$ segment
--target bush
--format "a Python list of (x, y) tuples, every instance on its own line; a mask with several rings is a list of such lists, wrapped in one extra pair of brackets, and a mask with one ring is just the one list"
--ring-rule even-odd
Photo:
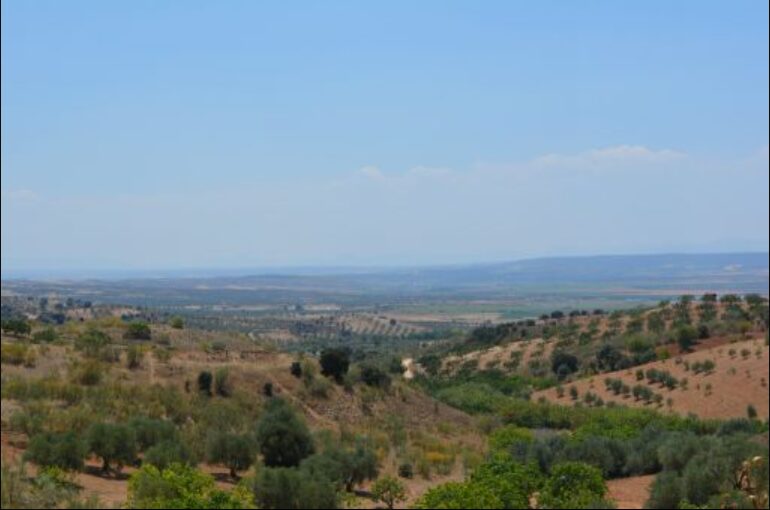
[(183, 329), (184, 327), (184, 321), (182, 317), (178, 316), (175, 316), (170, 319), (169, 324), (172, 328), (177, 329)]
[(137, 451), (135, 431), (126, 425), (98, 423), (90, 427), (87, 434), (88, 450), (103, 460), (102, 471), (106, 473), (111, 469), (110, 464), (114, 462), (117, 466), (116, 471), (120, 472), (123, 466), (131, 463), (135, 460)]
[(414, 474), (413, 467), (411, 463), (406, 462), (399, 465), (398, 468), (398, 475), (403, 478), (409, 479), (413, 478)]
[(369, 365), (362, 365), (360, 373), (360, 380), (369, 386), (385, 389), (389, 388), (391, 381), (389, 376), (382, 370), (377, 367)]
[(312, 454), (314, 450), (312, 439), (306, 425), (286, 402), (278, 397), (266, 402), (265, 409), (256, 426), (256, 441), (260, 452), (263, 456), (265, 465), (271, 467), (289, 467), (296, 466), (305, 458)]
[(482, 485), (465, 482), (448, 482), (429, 489), (415, 503), (414, 508), (423, 509), (490, 509), (503, 508), (501, 500), (489, 489)]
[(563, 457), (568, 460), (581, 462), (599, 469), (605, 478), (615, 478), (623, 475), (627, 460), (626, 448), (622, 440), (598, 436), (588, 436), (581, 441), (571, 442), (567, 445), (563, 453)]
[(256, 502), (259, 508), (270, 509), (286, 509), (290, 510), (308, 508), (339, 508), (339, 496), (333, 482), (323, 476), (314, 476), (304, 470), (284, 467), (268, 467), (259, 470), (252, 488)]
[(472, 484), (483, 487), (490, 491), (502, 504), (501, 508), (528, 508), (530, 499), (542, 484), (542, 476), (533, 464), (525, 465), (515, 461), (511, 456), (504, 454), (495, 454), (473, 472), (470, 480)]
[(25, 362), (30, 349), (27, 345), (19, 343), (3, 343), (0, 349), (0, 362), (13, 365), (20, 365)]
[(350, 353), (348, 349), (325, 349), (321, 354), (320, 361), (321, 369), (321, 373), (325, 376), (334, 378), (338, 383), (342, 381), (342, 377), (348, 372), (350, 361), (349, 359)]
[(508, 425), (494, 431), (489, 437), (488, 441), (490, 449), (494, 451), (508, 451), (520, 443), (530, 443), (535, 439), (530, 429), (521, 428), (514, 425)]
[(42, 433), (31, 438), (23, 459), (31, 461), (42, 467), (56, 467), (67, 470), (82, 470), (87, 451), (87, 447), (84, 442), (80, 440), (74, 432), (64, 433)]
[(57, 332), (54, 328), (49, 326), (42, 330), (38, 331), (33, 334), (33, 341), (41, 343), (50, 343), (58, 340), (59, 336)]
[(173, 441), (177, 439), (177, 430), (172, 422), (164, 420), (138, 416), (129, 420), (128, 425), (134, 432), (138, 449), (144, 451), (153, 446), (162, 442)]
[(298, 378), (302, 378), (302, 366), (300, 362), (298, 361), (293, 361), (290, 368), (290, 372), (294, 377)]
[(75, 342), (75, 348), (82, 352), (84, 356), (92, 358), (98, 358), (101, 352), (111, 341), (109, 336), (100, 330), (90, 329), (78, 336)]
[(223, 397), (228, 397), (232, 395), (233, 391), (231, 380), (229, 376), (229, 371), (227, 367), (222, 367), (216, 370), (215, 377), (215, 385), (217, 394)]
[(124, 339), (139, 340), (151, 340), (151, 330), (149, 325), (145, 322), (130, 322), (124, 334)]
[(658, 455), (663, 469), (667, 471), (681, 472), (689, 462), (691, 458), (699, 452), (704, 447), (703, 440), (691, 433), (674, 433), (669, 435), (659, 448)]
[(576, 356), (559, 351), (554, 351), (551, 357), (551, 366), (553, 372), (559, 375), (559, 379), (562, 380), (567, 376), (577, 371), (579, 364), (579, 362)]
[(147, 449), (143, 458), (143, 464), (150, 464), (161, 470), (169, 469), (173, 464), (179, 464), (189, 466), (194, 466), (196, 462), (194, 455), (185, 444), (177, 440), (164, 440)]
[(676, 339), (679, 346), (681, 350), (685, 352), (689, 352), (694, 344), (695, 344), (698, 337), (698, 331), (694, 327), (687, 325), (678, 327), (676, 334)]
[(390, 509), (394, 508), (395, 503), (405, 501), (406, 497), (406, 493), (405, 486), (397, 479), (389, 476), (385, 476), (375, 481), (371, 488), (372, 495), (375, 501), (381, 501)]
[(364, 438), (358, 437), (353, 449), (329, 448), (323, 454), (314, 456), (302, 461), (300, 468), (312, 471), (312, 461), (321, 459), (322, 472), (330, 473), (336, 472), (337, 476), (330, 477), (343, 486), (350, 493), (356, 485), (375, 478), (378, 474), (378, 463), (376, 454)]
[(316, 398), (326, 398), (328, 394), (332, 387), (332, 383), (324, 378), (313, 378), (309, 384), (308, 389), (311, 395)]
[(608, 490), (600, 472), (597, 468), (578, 462), (565, 462), (554, 466), (550, 477), (546, 480), (538, 500), (540, 506), (553, 509), (594, 508), (594, 504), (601, 502)]
[(229, 492), (218, 489), (213, 478), (190, 466), (179, 464), (174, 464), (162, 470), (152, 465), (145, 465), (130, 477), (128, 484), (128, 495), (127, 508), (163, 509), (168, 508), (188, 509), (201, 508), (225, 508), (230, 509), (253, 508), (253, 501), (251, 495), (237, 488)]
[(651, 487), (649, 499), (646, 504), (646, 508), (655, 509), (669, 509), (680, 508), (679, 505), (683, 498), (683, 489), (681, 481), (676, 472), (669, 471), (665, 471), (657, 475)]
[(4, 332), (10, 335), (21, 336), (28, 335), (31, 331), (31, 326), (26, 320), (22, 319), (14, 318), (15, 319), (3, 320), (0, 324), (0, 329)]
[(254, 461), (254, 447), (251, 439), (247, 436), (221, 432), (215, 432), (208, 436), (206, 451), (206, 458), (209, 463), (221, 463), (228, 467), (232, 478), (237, 478), (237, 471), (242, 471), (248, 469)]
[(212, 385), (213, 377), (210, 371), (201, 371), (197, 378), (197, 384), (199, 393), (203, 394), (207, 396), (212, 396)]
[(84, 386), (94, 386), (100, 383), (106, 370), (106, 366), (96, 360), (90, 359), (73, 365), (70, 370), (70, 374), (73, 381)]

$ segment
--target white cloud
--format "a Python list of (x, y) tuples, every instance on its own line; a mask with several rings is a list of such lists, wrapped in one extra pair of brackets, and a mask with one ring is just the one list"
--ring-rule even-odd
[(363, 167), (359, 169), (358, 173), (370, 179), (375, 180), (381, 181), (385, 179), (385, 176), (379, 168), (375, 166), (368, 165)]
[(535, 158), (532, 162), (535, 166), (544, 167), (552, 167), (556, 166), (592, 169), (609, 166), (618, 167), (640, 165), (638, 164), (665, 163), (681, 160), (686, 157), (685, 153), (669, 149), (656, 150), (640, 145), (617, 145), (598, 149), (594, 149), (571, 155), (558, 154), (554, 153)]

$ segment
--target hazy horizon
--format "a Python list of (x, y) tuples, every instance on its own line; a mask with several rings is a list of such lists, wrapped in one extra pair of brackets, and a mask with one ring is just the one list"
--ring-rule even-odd
[(9, 271), (5, 269), (0, 270), (0, 278), (4, 280), (81, 280), (98, 279), (111, 280), (126, 279), (181, 278), (238, 277), (270, 275), (300, 276), (307, 275), (336, 275), (369, 274), (392, 271), (482, 267), (545, 260), (557, 260), (647, 257), (704, 257), (724, 255), (757, 255), (770, 257), (770, 251), (765, 250), (693, 252), (664, 252), (562, 255), (549, 255), (492, 260), (483, 260), (467, 262), (441, 262), (417, 264), (365, 265), (361, 264), (282, 265), (262, 266), (223, 266), (163, 267), (132, 268), (128, 267), (62, 268), (15, 268)]
[(324, 266), (413, 266), (481, 263), (548, 256), (769, 251), (768, 144), (768, 5), (763, 2), (516, 2), (262, 3), (39, 1), (2, 2), (2, 274), (54, 271), (77, 273), (171, 269)]

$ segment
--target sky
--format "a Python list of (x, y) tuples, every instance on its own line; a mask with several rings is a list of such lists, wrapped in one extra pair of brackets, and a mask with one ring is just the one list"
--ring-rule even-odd
[(379, 1), (54, 1), (2, 0), (2, 273), (6, 276), (37, 270), (75, 271), (160, 268), (458, 264), (548, 256), (630, 253), (768, 251), (768, 6), (766, 1)]

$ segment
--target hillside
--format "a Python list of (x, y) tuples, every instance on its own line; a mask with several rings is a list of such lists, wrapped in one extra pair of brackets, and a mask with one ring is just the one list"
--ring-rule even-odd
[[(472, 417), (435, 400), (401, 380), (398, 374), (379, 373), (378, 383), (361, 383), (360, 368), (356, 365), (343, 384), (337, 384), (320, 375), (317, 358), (283, 353), (238, 334), (178, 329), (160, 323), (151, 327), (151, 341), (126, 340), (129, 324), (110, 317), (82, 322), (70, 322), (56, 330), (57, 338), (51, 342), (31, 342), (23, 336), (2, 334), (3, 364), (2, 434), (4, 463), (19, 461), (42, 425), (29, 422), (45, 415), (52, 431), (83, 430), (106, 417), (145, 416), (198, 425), (180, 430), (195, 457), (205, 461), (213, 422), (233, 432), (249, 431), (259, 419), (260, 411), (271, 399), (283, 399), (299, 412), (319, 444), (329, 441), (345, 444), (365, 438), (375, 456), (380, 474), (396, 475), (404, 464), (418, 476), (404, 480), (408, 501), (413, 501), (427, 486), (462, 477), (465, 470), (475, 462), (485, 443)], [(114, 476), (100, 472), (98, 459), (87, 457), (85, 468), (75, 477), (85, 496), (96, 496), (105, 504), (120, 506), (126, 501), (128, 476), (138, 471), (129, 464)], [(200, 469), (213, 475), (221, 488), (233, 488), (239, 480), (228, 476), (228, 468), (214, 461), (200, 462)], [(203, 372), (225, 377), (227, 382), (217, 383), (215, 396), (203, 399), (196, 389)], [(107, 343), (100, 347), (97, 362), (82, 344), (94, 330), (105, 334)], [(290, 369), (299, 358), (303, 375), (297, 378)], [(105, 396), (111, 400), (106, 408), (94, 409)], [(357, 505), (371, 505), (364, 496)]]
[[(686, 416), (691, 414), (704, 418), (732, 418), (746, 416), (748, 407), (753, 407), (760, 418), (768, 419), (768, 385), (770, 363), (769, 350), (762, 340), (745, 340), (703, 349), (671, 359), (644, 364), (628, 370), (616, 371), (577, 380), (568, 384), (569, 391), (559, 397), (557, 387), (533, 393), (532, 399), (544, 398), (555, 403), (568, 405), (571, 401), (582, 401), (588, 393), (602, 399), (605, 405), (617, 404), (638, 407), (654, 407)], [(607, 379), (618, 380), (630, 388), (640, 385), (647, 386), (663, 399), (659, 404), (635, 397), (631, 394), (616, 393), (604, 383)], [(669, 389), (664, 384), (641, 376), (640, 369), (645, 375), (653, 369), (673, 376), (676, 380), (676, 387)], [(709, 361), (716, 365), (709, 371), (692, 368)], [(573, 400), (568, 394), (573, 386), (579, 395)]]
[[(730, 477), (752, 458), (766, 459), (768, 354), (767, 339), (767, 299), (759, 295), (709, 294), (625, 310), (554, 310), (535, 319), (483, 324), (465, 334), (400, 345), (403, 358), (393, 345), (378, 350), (337, 337), (335, 327), (395, 340), (431, 331), (419, 311), (393, 316), (360, 312), (322, 319), (328, 308), (313, 308), (320, 343), (317, 351), (286, 352), (283, 345), (232, 329), (198, 329), (179, 317), (153, 309), (52, 300), (8, 300), (2, 331), (2, 437), (4, 478), (17, 480), (18, 493), (42, 505), (44, 483), (52, 476), (57, 498), (78, 507), (97, 497), (101, 506), (138, 506), (135, 480), (154, 476), (152, 470), (195, 470), (218, 498), (230, 498), (232, 506), (311, 507), (369, 508), (377, 506), (386, 485), (397, 492), (394, 507), (474, 506), (478, 497), (490, 508), (607, 506), (614, 501), (627, 507), (665, 507), (669, 489), (661, 483), (674, 475), (684, 484), (707, 462), (694, 455), (680, 461), (688, 470), (674, 472), (666, 453), (683, 441), (694, 444), (692, 452), (728, 460)], [(595, 480), (594, 488), (575, 500), (547, 492), (564, 475)], [(722, 496), (722, 478), (676, 497), (704, 505)], [(272, 451), (263, 431), (283, 428), (293, 443)], [(284, 466), (278, 455), (303, 445), (296, 458)], [(464, 493), (477, 494), (469, 503)]]

